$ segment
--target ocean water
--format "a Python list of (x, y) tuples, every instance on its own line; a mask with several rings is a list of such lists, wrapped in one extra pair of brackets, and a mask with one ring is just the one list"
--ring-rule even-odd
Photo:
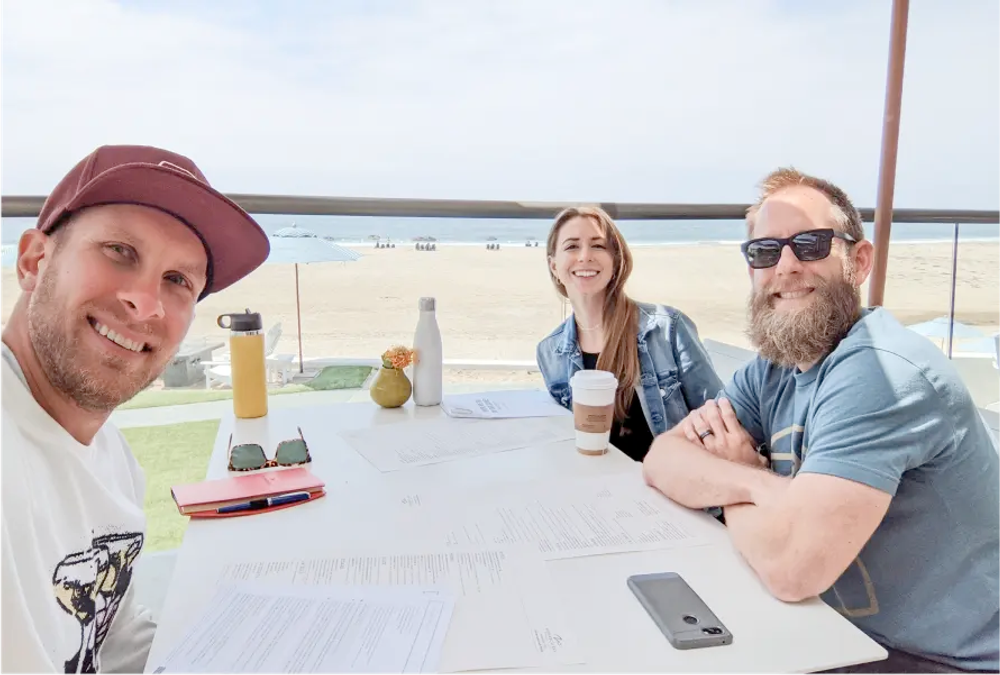
[[(293, 225), (342, 244), (357, 245), (372, 245), (377, 240), (409, 245), (421, 238), (447, 245), (485, 246), (487, 242), (523, 246), (526, 241), (537, 241), (543, 247), (551, 224), (551, 220), (517, 219), (421, 218), (348, 216), (306, 216), (260, 215), (255, 218), (269, 234)], [(741, 242), (745, 236), (744, 221), (619, 221), (618, 225), (630, 245), (683, 245)], [(952, 241), (955, 227), (951, 224), (921, 224), (893, 223), (891, 241), (908, 242), (931, 242)], [(966, 224), (960, 226), (959, 241), (1000, 241), (1000, 225)], [(3, 244), (15, 244), (23, 230), (34, 226), (34, 218), (1, 218), (0, 231)], [(866, 223), (868, 237), (874, 236), (874, 226)]]

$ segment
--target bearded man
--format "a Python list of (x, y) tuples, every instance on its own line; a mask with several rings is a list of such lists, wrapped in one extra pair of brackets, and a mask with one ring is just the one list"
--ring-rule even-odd
[(857, 672), (919, 672), (998, 671), (1000, 646), (998, 457), (989, 431), (951, 362), (929, 341), (904, 327), (882, 308), (862, 308), (859, 289), (872, 269), (873, 247), (865, 238), (860, 214), (843, 191), (827, 181), (784, 168), (766, 177), (759, 200), (747, 211), (748, 239), (742, 246), (752, 283), (748, 333), (760, 355), (737, 373), (721, 394), (655, 441), (643, 463), (646, 482), (689, 508), (720, 509), (734, 544), (773, 596), (790, 603), (818, 595), (888, 650), (888, 660), (856, 667)]
[(192, 322), (197, 302), (245, 277), (265, 260), (270, 250), (266, 234), (240, 207), (212, 188), (190, 158), (148, 146), (102, 146), (79, 162), (58, 184), (43, 205), (36, 228), (24, 232), (19, 241), (16, 273), (21, 292), (2, 335), (2, 593), (2, 669), (6, 672), (142, 672), (156, 627), (149, 614), (136, 605), (130, 581), (145, 538), (144, 477), (122, 434), (108, 420), (113, 410), (155, 380), (175, 355)]

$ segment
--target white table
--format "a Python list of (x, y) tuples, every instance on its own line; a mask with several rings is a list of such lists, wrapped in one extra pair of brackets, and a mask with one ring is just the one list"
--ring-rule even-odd
[[(711, 543), (697, 547), (574, 558), (547, 562), (555, 592), (576, 635), (585, 664), (565, 667), (565, 671), (795, 672), (812, 671), (883, 659), (885, 651), (819, 599), (792, 605), (773, 599), (731, 545), (723, 526), (706, 514), (697, 513), (694, 521)], [(640, 466), (617, 451), (596, 458), (580, 455), (569, 441), (382, 474), (338, 437), (337, 431), (444, 415), (439, 408), (414, 409), (411, 402), (401, 409), (383, 410), (370, 403), (351, 403), (304, 408), (273, 409), (267, 417), (255, 420), (222, 419), (207, 478), (227, 476), (226, 446), (233, 429), (238, 441), (256, 440), (271, 452), (279, 441), (295, 437), (300, 426), (313, 454), (312, 470), (326, 481), (328, 495), (323, 499), (274, 513), (189, 523), (146, 669), (155, 669), (194, 619), (211, 592), (218, 570), (228, 561), (277, 559), (351, 552), (349, 542), (378, 542), (394, 536), (372, 516), (409, 486), (477, 486), (500, 482), (640, 471)], [(680, 573), (734, 633), (734, 643), (724, 647), (682, 651), (672, 648), (625, 585), (629, 574), (671, 570)]]

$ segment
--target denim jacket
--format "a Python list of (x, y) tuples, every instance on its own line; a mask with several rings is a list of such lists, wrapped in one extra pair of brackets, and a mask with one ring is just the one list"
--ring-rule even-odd
[[(701, 407), (707, 400), (715, 398), (723, 386), (699, 337), (694, 322), (677, 309), (662, 305), (637, 303), (639, 309), (638, 352), (641, 374), (637, 389), (644, 414), (654, 437), (668, 430), (684, 419), (690, 411)], [(562, 406), (572, 410), (571, 377), (584, 367), (573, 315), (539, 343), (536, 354), (539, 367), (549, 393)]]

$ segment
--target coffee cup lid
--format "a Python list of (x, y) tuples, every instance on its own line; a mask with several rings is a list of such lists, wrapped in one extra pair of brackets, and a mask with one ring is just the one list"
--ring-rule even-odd
[(581, 370), (574, 374), (570, 382), (571, 386), (579, 386), (596, 389), (613, 388), (617, 387), (617, 379), (614, 374), (608, 371), (596, 370)]

